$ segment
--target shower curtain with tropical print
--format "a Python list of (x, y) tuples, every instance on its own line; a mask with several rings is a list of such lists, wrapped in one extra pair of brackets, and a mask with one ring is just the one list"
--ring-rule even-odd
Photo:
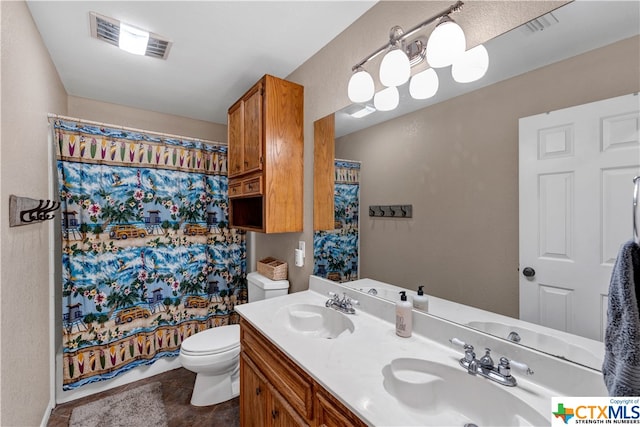
[(56, 119), (52, 120), (56, 150), (62, 226), (62, 242), (63, 390), (70, 390), (92, 382), (108, 379), (141, 364), (150, 364), (162, 357), (178, 356), (181, 342), (192, 334), (211, 327), (239, 322), (233, 306), (246, 302), (246, 258), (244, 233), (228, 228), (226, 160), (226, 146), (194, 140), (170, 138)]
[(335, 160), (335, 185), (334, 192), (335, 214), (335, 229), (330, 231), (320, 231), (314, 232), (314, 275), (327, 278), (334, 281), (342, 282), (359, 279), (359, 195), (360, 185), (359, 181), (360, 169), (360, 163), (351, 161)]

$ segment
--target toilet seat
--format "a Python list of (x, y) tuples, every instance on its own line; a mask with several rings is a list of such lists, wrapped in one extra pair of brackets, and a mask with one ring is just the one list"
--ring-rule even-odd
[(202, 356), (211, 355), (228, 352), (235, 349), (239, 349), (240, 345), (240, 326), (236, 324), (211, 328), (207, 330), (199, 332), (189, 337), (181, 343), (181, 353), (192, 356)]

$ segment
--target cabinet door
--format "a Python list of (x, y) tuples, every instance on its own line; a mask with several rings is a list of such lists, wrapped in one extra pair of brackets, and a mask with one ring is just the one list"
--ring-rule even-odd
[(230, 108), (228, 112), (228, 174), (230, 177), (243, 173), (243, 131), (244, 115), (243, 102), (239, 101)]
[(241, 389), (240, 398), (240, 414), (242, 427), (264, 427), (266, 424), (266, 414), (268, 396), (269, 392), (266, 384), (266, 380), (259, 372), (253, 363), (249, 360), (247, 356), (243, 353), (241, 357), (240, 366), (240, 385)]
[(262, 169), (263, 130), (263, 85), (261, 81), (243, 98), (244, 109), (243, 150), (243, 160), (242, 169), (243, 173), (260, 170)]
[(322, 389), (318, 389), (316, 395), (316, 423), (318, 427), (342, 427), (367, 426), (361, 420), (346, 408), (336, 399)]
[(310, 424), (303, 419), (274, 387), (269, 384), (270, 412), (268, 415), (271, 421), (271, 426), (276, 427), (308, 427)]

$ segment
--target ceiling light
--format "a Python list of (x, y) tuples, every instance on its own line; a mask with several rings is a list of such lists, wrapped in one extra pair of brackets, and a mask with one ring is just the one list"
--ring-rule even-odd
[(461, 83), (468, 83), (478, 80), (484, 76), (488, 70), (489, 62), (488, 52), (485, 47), (481, 44), (465, 52), (453, 63), (452, 70), (452, 75), (455, 81)]
[(137, 28), (121, 22), (120, 24), (119, 39), (119, 48), (133, 54), (140, 55), (144, 55), (146, 51), (149, 38), (149, 32)]
[[(156, 58), (165, 59), (167, 58), (172, 42), (163, 37), (156, 34), (147, 32), (123, 23), (118, 20), (98, 14), (94, 12), (90, 12), (90, 27), (92, 36), (100, 40), (119, 47), (122, 44), (126, 47), (126, 42), (120, 39), (136, 39), (140, 44), (138, 48), (127, 48), (125, 50), (133, 51), (138, 54)], [(149, 35), (143, 51), (142, 42)]]
[(432, 97), (436, 94), (439, 87), (439, 79), (434, 69), (430, 68), (426, 70), (416, 74), (411, 79), (409, 89), (410, 95), (415, 99), (427, 99)]
[(373, 107), (369, 105), (365, 105), (359, 109), (353, 112), (354, 113), (349, 113), (351, 117), (356, 118), (361, 118), (366, 116), (376, 111), (377, 110)]
[(384, 89), (375, 94), (374, 99), (374, 104), (375, 108), (379, 111), (389, 111), (394, 109), (398, 106), (399, 102), (399, 93), (397, 88), (392, 86)]
[(427, 61), (432, 68), (439, 68), (449, 66), (466, 50), (466, 41), (464, 33), (460, 26), (453, 21), (449, 16), (444, 16), (431, 34), (427, 43), (427, 54), (426, 52)]
[(350, 100), (355, 103), (361, 103), (369, 101), (373, 97), (375, 90), (373, 79), (370, 74), (361, 68), (360, 68), (350, 78), (348, 85), (348, 95)]

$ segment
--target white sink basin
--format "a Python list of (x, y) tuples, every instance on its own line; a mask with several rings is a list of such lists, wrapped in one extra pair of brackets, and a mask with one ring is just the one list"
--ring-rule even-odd
[(346, 315), (331, 308), (309, 304), (296, 304), (283, 307), (276, 313), (276, 321), (282, 321), (289, 329), (310, 337), (330, 339), (334, 339), (344, 335), (351, 334), (354, 330), (354, 324)]
[(487, 426), (543, 426), (550, 425), (550, 419), (536, 410), (521, 399), (513, 395), (508, 387), (500, 385), (482, 377), (469, 375), (462, 367), (453, 367), (439, 363), (420, 359), (408, 358), (397, 358), (383, 368), (385, 390), (404, 406), (405, 411), (416, 416), (424, 426), (463, 426), (470, 422), (480, 427)]
[(472, 321), (466, 324), (470, 327), (502, 338), (507, 338), (511, 332), (516, 332), (521, 338), (519, 344), (533, 348), (563, 358), (597, 369), (601, 369), (602, 365), (602, 358), (594, 354), (586, 348), (572, 343), (569, 343), (557, 337), (538, 332), (525, 328), (512, 326), (497, 322)]

